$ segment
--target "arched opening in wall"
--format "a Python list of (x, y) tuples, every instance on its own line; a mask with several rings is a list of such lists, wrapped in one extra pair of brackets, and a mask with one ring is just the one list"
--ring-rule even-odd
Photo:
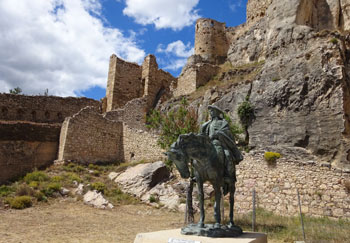
[(23, 119), (24, 115), (24, 110), (22, 109), (18, 109), (17, 112), (17, 117), (15, 118), (19, 119)]
[(8, 118), (8, 109), (6, 107), (2, 107), (1, 110), (1, 118), (6, 119)]
[(157, 93), (155, 97), (152, 105), (152, 109), (155, 108), (163, 94), (165, 93), (166, 89), (165, 90), (164, 86), (162, 86)]
[(61, 112), (58, 112), (57, 115), (58, 120), (61, 121), (63, 120), (63, 116)]
[(50, 119), (50, 115), (49, 111), (46, 111), (44, 114), (46, 119)]
[(333, 16), (329, 5), (326, 0), (301, 0), (297, 10), (296, 21), (295, 19), (296, 24), (300, 25), (304, 25), (308, 26), (317, 30), (330, 29), (334, 29), (333, 20)]
[(37, 117), (36, 111), (32, 111), (31, 113), (32, 121), (36, 121)]

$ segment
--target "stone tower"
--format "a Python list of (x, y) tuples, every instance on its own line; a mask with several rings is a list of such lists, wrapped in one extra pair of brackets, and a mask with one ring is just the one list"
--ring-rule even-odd
[(127, 62), (119, 58), (113, 54), (110, 58), (108, 77), (107, 87), (106, 91), (107, 105), (106, 111), (114, 110), (123, 106), (129, 101), (142, 95), (140, 92), (142, 91), (141, 80), (141, 75), (142, 71), (142, 67), (134, 63)]
[(206, 61), (213, 63), (221, 64), (226, 60), (228, 48), (229, 48), (229, 44), (226, 35), (226, 27), (225, 23), (223, 23), (210, 19), (205, 18), (201, 18), (197, 20), (195, 30), (195, 54), (200, 56)]

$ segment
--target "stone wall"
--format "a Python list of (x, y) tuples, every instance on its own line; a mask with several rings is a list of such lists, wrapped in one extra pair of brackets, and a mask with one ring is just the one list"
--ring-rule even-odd
[(73, 161), (81, 163), (95, 163), (99, 162), (106, 163), (114, 163), (122, 161), (123, 157), (123, 148), (122, 143), (123, 131), (123, 127), (121, 122), (112, 121), (105, 118), (92, 107), (86, 107), (72, 117), (66, 118), (62, 126), (60, 138), (58, 160)]
[(226, 37), (226, 27), (225, 23), (218, 22), (212, 19), (202, 18), (197, 20), (195, 30), (195, 54), (200, 55), (203, 59), (212, 63), (222, 63), (226, 60), (227, 52), (229, 47), (229, 43)]
[(0, 94), (0, 120), (13, 121), (26, 121), (42, 123), (62, 123), (65, 117), (73, 115), (86, 106), (93, 106), (99, 108), (101, 104), (99, 101), (86, 98), (79, 98), (67, 97), (67, 98), (51, 96), (30, 96), (22, 95), (4, 94)]
[(134, 99), (130, 101), (122, 108), (121, 108), (111, 111), (105, 113), (104, 116), (106, 119), (116, 121), (123, 122), (125, 123), (130, 127), (138, 129), (145, 129), (146, 116), (147, 112), (147, 99), (143, 97), (144, 98), (140, 98)]
[(123, 134), (124, 157), (124, 161), (128, 162), (133, 161), (141, 161), (139, 160), (154, 161), (163, 160), (167, 157), (162, 153), (166, 151), (161, 149), (157, 143), (158, 137), (155, 135), (143, 130), (140, 130), (128, 127), (125, 123), (124, 125)]
[(134, 63), (127, 62), (119, 58), (113, 54), (110, 58), (108, 77), (107, 87), (106, 91), (107, 105), (107, 112), (121, 107), (125, 104), (132, 99), (142, 96), (141, 75), (142, 70), (140, 66)]
[(176, 91), (174, 92), (174, 96), (178, 96), (185, 95), (189, 94), (195, 91), (199, 87), (204, 85), (210, 80), (217, 74), (219, 70), (218, 66), (207, 63), (198, 63), (190, 64), (190, 61), (182, 71), (178, 79), (178, 83)]
[(60, 125), (56, 124), (41, 124), (25, 122), (7, 122), (1, 121), (0, 126), (0, 184), (17, 177), (22, 176), (36, 168), (40, 168), (51, 164), (56, 159), (58, 147), (58, 142), (60, 130)]
[(121, 108), (128, 102), (136, 98), (147, 97), (147, 109), (154, 108), (163, 95), (169, 92), (169, 88), (172, 82), (176, 82), (177, 79), (173, 77), (170, 73), (164, 71), (158, 68), (155, 56), (149, 55), (145, 58), (142, 66), (124, 61), (113, 54), (110, 59), (107, 88), (106, 90), (107, 106), (106, 111), (109, 111)]
[(318, 216), (343, 217), (350, 218), (350, 192), (345, 188), (344, 181), (350, 181), (350, 173), (344, 173), (338, 172), (327, 167), (322, 167), (318, 165), (313, 161), (304, 162), (282, 158), (278, 160), (275, 167), (270, 167), (263, 158), (263, 154), (257, 154), (253, 156), (247, 154), (244, 159), (237, 167), (237, 179), (235, 199), (235, 209), (242, 213), (251, 212), (252, 208), (252, 191), (255, 187), (257, 200), (257, 206), (282, 215), (298, 215), (298, 209), (297, 189), (299, 190), (302, 206), (302, 212), (307, 215), (314, 216)]

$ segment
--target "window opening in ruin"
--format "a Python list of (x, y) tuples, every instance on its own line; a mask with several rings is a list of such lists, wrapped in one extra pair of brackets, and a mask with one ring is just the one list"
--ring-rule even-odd
[(32, 111), (31, 114), (33, 122), (34, 121), (36, 121), (36, 111)]
[(50, 114), (47, 110), (45, 113), (45, 118), (48, 119), (50, 118)]
[(63, 118), (63, 116), (61, 112), (58, 112), (57, 114), (57, 118), (60, 120), (64, 119)]
[(1, 112), (3, 118), (7, 118), (8, 114), (8, 109), (6, 107), (2, 107)]
[(17, 112), (17, 119), (22, 119), (24, 115), (24, 111), (22, 109), (18, 109)]
[(135, 155), (132, 151), (130, 154), (130, 159), (132, 159)]
[(209, 26), (214, 27), (214, 23), (215, 22), (211, 21), (211, 25)]

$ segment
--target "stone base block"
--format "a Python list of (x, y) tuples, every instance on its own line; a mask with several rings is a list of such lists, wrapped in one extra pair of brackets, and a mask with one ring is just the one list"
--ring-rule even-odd
[(145, 233), (140, 233), (135, 237), (134, 243), (267, 243), (267, 235), (262, 233), (248, 232), (243, 232), (243, 234), (238, 237), (234, 238), (213, 238), (198, 236), (189, 235), (185, 235), (181, 234), (181, 229), (174, 229), (172, 230), (167, 230), (155, 232)]

